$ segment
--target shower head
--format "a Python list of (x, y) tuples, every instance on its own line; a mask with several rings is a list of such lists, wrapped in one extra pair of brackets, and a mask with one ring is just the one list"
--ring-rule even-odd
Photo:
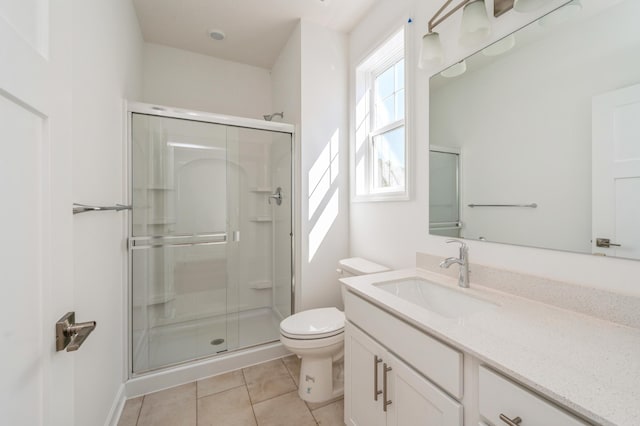
[(267, 121), (272, 121), (273, 118), (278, 116), (281, 118), (283, 118), (283, 112), (279, 112), (270, 114), (266, 115), (263, 115), (263, 118)]

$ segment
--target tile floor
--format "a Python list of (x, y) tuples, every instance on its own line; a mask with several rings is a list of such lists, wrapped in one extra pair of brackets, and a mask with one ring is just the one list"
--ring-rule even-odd
[(305, 403), (297, 396), (300, 363), (296, 355), (287, 357), (231, 372), (128, 400), (121, 415), (118, 426), (296, 426), (344, 426), (343, 417), (343, 398), (320, 404)]

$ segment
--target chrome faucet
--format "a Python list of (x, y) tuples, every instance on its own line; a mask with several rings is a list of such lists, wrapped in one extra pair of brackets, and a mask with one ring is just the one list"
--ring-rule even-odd
[(446, 243), (456, 243), (460, 244), (459, 254), (459, 258), (450, 257), (442, 261), (439, 265), (442, 268), (449, 268), (453, 264), (458, 264), (460, 268), (459, 271), (459, 275), (458, 286), (465, 288), (469, 288), (469, 275), (468, 252), (468, 246), (464, 242), (455, 239), (451, 239), (446, 241)]

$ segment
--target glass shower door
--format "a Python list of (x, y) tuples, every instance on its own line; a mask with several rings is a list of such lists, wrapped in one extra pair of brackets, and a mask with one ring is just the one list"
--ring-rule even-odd
[(229, 330), (235, 329), (228, 302), (233, 297), (235, 273), (229, 258), (230, 227), (229, 211), (235, 208), (229, 205), (227, 133), (226, 126), (208, 123), (134, 113), (132, 117), (132, 237), (130, 241), (132, 284), (132, 356), (133, 374), (222, 352), (228, 350)]
[(459, 188), (460, 172), (460, 154), (453, 149), (447, 151), (434, 149), (433, 146), (430, 150), (429, 165), (429, 217), (431, 234), (452, 237), (460, 237), (462, 224), (460, 217), (460, 192)]

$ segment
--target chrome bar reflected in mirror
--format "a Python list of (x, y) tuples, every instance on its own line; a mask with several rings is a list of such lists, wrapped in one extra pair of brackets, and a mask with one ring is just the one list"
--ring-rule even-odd
[(528, 204), (468, 204), (468, 207), (472, 208), (479, 207), (505, 207), (526, 208), (536, 208), (538, 207), (537, 203), (532, 203)]

